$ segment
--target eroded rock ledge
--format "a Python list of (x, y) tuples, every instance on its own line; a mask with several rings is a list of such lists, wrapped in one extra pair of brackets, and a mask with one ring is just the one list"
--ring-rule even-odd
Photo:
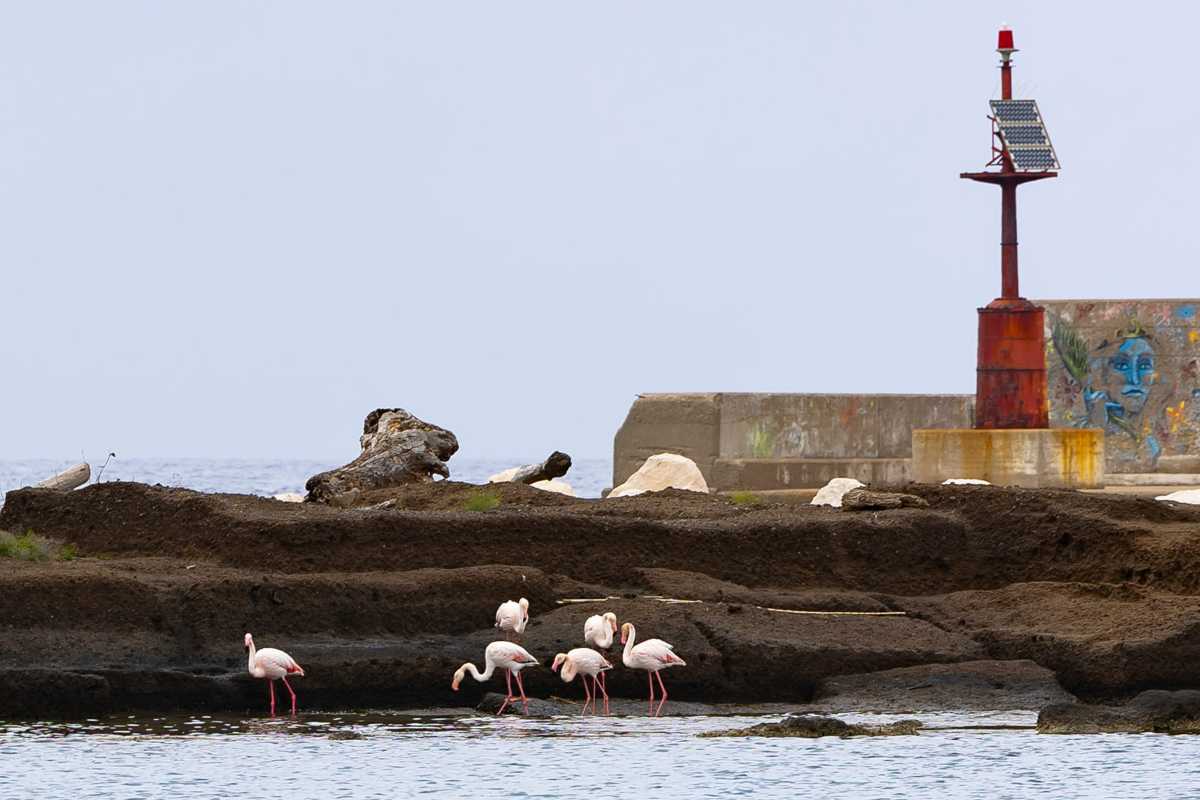
[(1193, 690), (1175, 691), (1150, 690), (1139, 694), (1124, 705), (1057, 704), (1046, 707), (1039, 714), (1037, 725), (1039, 733), (1058, 734), (1131, 733), (1153, 732), (1175, 734), (1200, 734), (1200, 691)]
[[(605, 609), (638, 624), (639, 633), (672, 641), (689, 666), (666, 674), (672, 702), (776, 702), (830, 711), (917, 711), (938, 708), (1031, 708), (1065, 699), (1113, 700), (1147, 689), (1200, 689), (1200, 511), (1131, 498), (991, 487), (904, 487), (930, 504), (865, 513), (763, 504), (745, 508), (707, 494), (672, 491), (604, 501), (579, 500), (512, 483), (489, 486), (500, 502), (492, 511), (467, 511), (478, 486), (426, 482), (363, 496), (366, 503), (391, 502), (387, 510), (347, 509), (124, 483), (101, 484), (65, 494), (31, 488), (8, 493), (0, 528), (29, 530), (76, 545), (80, 558), (55, 564), (0, 560), (0, 715), (99, 712), (133, 708), (260, 709), (266, 688), (246, 675), (241, 635), (290, 651), (309, 673), (298, 682), (302, 708), (473, 706), (502, 682), (449, 691), (449, 675), (464, 661), (478, 662), (490, 639), (496, 603), (513, 596), (530, 598), (533, 618), (523, 644), (541, 658), (580, 644), (582, 618)], [(608, 677), (612, 697), (643, 698), (645, 676), (619, 667)], [(530, 697), (572, 696), (547, 668), (525, 674)], [(609, 598), (559, 606), (567, 598)]]

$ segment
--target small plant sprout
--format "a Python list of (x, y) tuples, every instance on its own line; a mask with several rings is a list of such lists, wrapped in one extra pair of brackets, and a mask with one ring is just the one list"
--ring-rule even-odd
[(743, 490), (733, 492), (729, 495), (729, 499), (734, 505), (741, 506), (752, 506), (760, 504), (762, 502), (760, 497), (752, 492)]
[(491, 491), (480, 490), (471, 494), (464, 503), (463, 508), (468, 511), (481, 512), (493, 509), (500, 505), (501, 501), (499, 496)]

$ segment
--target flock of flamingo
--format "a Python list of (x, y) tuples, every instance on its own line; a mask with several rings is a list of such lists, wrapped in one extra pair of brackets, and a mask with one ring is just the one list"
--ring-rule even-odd
[[(627, 622), (619, 627), (615, 613), (608, 612), (591, 616), (584, 622), (583, 637), (585, 644), (594, 646), (575, 648), (554, 657), (551, 671), (557, 671), (564, 682), (570, 682), (580, 674), (586, 698), (580, 714), (586, 714), (589, 704), (595, 714), (597, 698), (603, 697), (605, 714), (610, 713), (605, 674), (614, 665), (598, 649), (610, 651), (616, 631), (621, 630), (622, 660), (626, 668), (647, 670), (651, 715), (660, 715), (668, 696), (661, 674), (664, 668), (687, 665), (685, 661), (674, 653), (673, 645), (659, 639), (649, 639), (637, 644), (634, 624)], [(523, 635), (529, 620), (529, 604), (526, 598), (515, 601), (506, 601), (497, 608), (494, 626), (504, 633), (506, 639), (491, 642), (485, 649), (483, 671), (468, 661), (455, 671), (450, 687), (456, 692), (467, 673), (480, 682), (487, 682), (498, 669), (505, 673), (507, 692), (497, 716), (518, 699), (512, 688), (514, 677), (524, 710), (528, 714), (528, 699), (524, 693), (521, 670), (541, 663), (535, 657), (509, 637)], [(292, 714), (296, 714), (296, 695), (287, 680), (287, 676), (304, 676), (304, 671), (290, 655), (273, 647), (256, 650), (251, 633), (245, 633), (245, 647), (249, 655), (248, 667), (251, 676), (268, 680), (271, 716), (275, 715), (274, 681), (281, 678), (291, 697)], [(656, 675), (661, 693), (659, 704), (655, 706), (655, 679)]]

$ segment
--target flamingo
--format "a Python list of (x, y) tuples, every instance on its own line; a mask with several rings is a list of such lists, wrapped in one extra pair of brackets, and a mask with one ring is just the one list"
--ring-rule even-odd
[(506, 601), (497, 608), (494, 626), (504, 632), (506, 640), (509, 636), (510, 632), (518, 636), (524, 632), (529, 620), (528, 608), (529, 604), (528, 600), (522, 597), (517, 601)]
[[(611, 612), (607, 612), (602, 615), (593, 615), (584, 622), (584, 642), (606, 652), (611, 648), (615, 634), (618, 629), (617, 616)], [(605, 689), (606, 699), (606, 679), (603, 671), (600, 675), (601, 684)]]
[[(686, 666), (686, 662), (673, 652), (673, 645), (659, 639), (649, 639), (635, 646), (636, 630), (633, 624), (626, 622), (621, 628), (621, 641), (624, 645), (623, 662), (629, 668), (646, 670), (648, 672), (650, 705), (653, 716), (658, 716), (667, 699), (667, 692), (661, 678), (660, 669), (676, 666)], [(657, 710), (654, 710), (654, 677), (657, 675), (662, 694), (662, 698)]]
[(457, 692), (463, 679), (468, 671), (478, 682), (484, 682), (490, 679), (496, 669), (503, 669), (506, 675), (507, 695), (497, 715), (502, 714), (507, 706), (516, 699), (512, 692), (512, 676), (516, 676), (521, 699), (528, 714), (528, 700), (524, 692), (520, 671), (525, 668), (539, 663), (532, 655), (519, 645), (506, 641), (494, 641), (485, 648), (485, 668), (482, 673), (471, 663), (465, 663), (454, 673), (451, 688)]
[(268, 682), (270, 697), (270, 715), (275, 717), (275, 705), (274, 680), (282, 679), (291, 696), (292, 715), (296, 714), (297, 697), (287, 679), (288, 675), (304, 676), (305, 672), (295, 660), (286, 652), (273, 648), (256, 649), (251, 633), (247, 632), (244, 638), (245, 649), (248, 653), (248, 671), (254, 678), (265, 678)]
[[(581, 714), (585, 713), (590, 702), (595, 713), (595, 697), (602, 693), (605, 700), (605, 714), (609, 714), (608, 696), (606, 690), (597, 676), (603, 676), (605, 671), (612, 669), (612, 664), (598, 652), (590, 648), (575, 648), (566, 653), (556, 654), (552, 667), (552, 671), (558, 671), (561, 665), (560, 676), (564, 682), (571, 682), (577, 673), (582, 673), (582, 681), (585, 691), (585, 702)], [(593, 682), (593, 691), (589, 692), (587, 682), (589, 675)]]

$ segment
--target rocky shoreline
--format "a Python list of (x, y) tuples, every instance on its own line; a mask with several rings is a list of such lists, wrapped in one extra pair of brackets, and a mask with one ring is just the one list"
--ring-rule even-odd
[[(715, 496), (676, 491), (609, 500), (580, 500), (510, 483), (487, 488), (499, 501), (490, 511), (465, 511), (481, 487), (441, 482), (370, 493), (351, 509), (107, 482), (69, 493), (30, 489), (10, 492), (0, 513), (0, 530), (29, 531), (75, 545), (80, 558), (56, 563), (0, 559), (0, 717), (89, 714), (128, 709), (256, 710), (266, 704), (263, 684), (245, 674), (242, 633), (292, 652), (308, 674), (297, 682), (302, 708), (473, 706), (501, 684), (465, 684), (457, 695), (448, 684), (456, 666), (481, 659), (497, 603), (520, 595), (530, 599), (533, 619), (522, 643), (547, 664), (554, 653), (580, 645), (582, 620), (602, 609), (637, 623), (640, 634), (670, 640), (689, 665), (665, 674), (673, 702), (780, 703), (830, 710), (919, 711), (940, 708), (1038, 708), (1075, 699), (1119, 701), (1147, 689), (1200, 689), (1191, 667), (1200, 652), (1200, 511), (1130, 497), (972, 486), (909, 486), (929, 507), (857, 512), (770, 504), (739, 505)], [(543, 667), (524, 673), (531, 697), (570, 697), (582, 691)], [(645, 678), (618, 665), (609, 676), (610, 695), (637, 700), (645, 691)]]

